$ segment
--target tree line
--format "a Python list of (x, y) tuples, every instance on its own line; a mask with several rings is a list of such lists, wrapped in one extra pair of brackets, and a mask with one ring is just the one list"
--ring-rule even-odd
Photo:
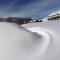
[(26, 18), (16, 17), (9, 17), (7, 18), (0, 18), (0, 22), (8, 22), (20, 24), (24, 24), (28, 23), (33, 19), (29, 17), (30, 18)]

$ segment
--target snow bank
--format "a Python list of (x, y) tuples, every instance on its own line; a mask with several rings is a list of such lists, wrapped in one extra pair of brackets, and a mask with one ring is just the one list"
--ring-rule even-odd
[[(34, 32), (38, 34), (43, 38), (39, 40), (41, 41), (39, 43), (41, 44), (37, 46), (40, 48), (36, 50), (40, 53), (36, 53), (35, 59), (30, 59), (33, 60), (60, 60), (60, 46), (59, 48), (60, 44), (60, 26), (59, 28), (60, 24), (60, 21), (49, 21), (51, 22), (39, 23), (33, 23), (22, 25), (23, 27), (27, 28), (27, 30)], [(40, 45), (41, 47), (42, 48), (39, 47)]]
[(60, 26), (59, 28), (60, 24), (60, 21), (54, 21), (52, 22), (39, 23), (35, 23), (25, 24), (21, 26), (20, 26), (16, 24), (3, 22), (0, 22), (0, 60), (60, 60)]
[(37, 47), (36, 46), (38, 43), (38, 41), (36, 45), (36, 40), (41, 37), (36, 36), (37, 38), (36, 37), (35, 39), (35, 35), (28, 31), (24, 28), (16, 24), (8, 23), (1, 23), (0, 21), (0, 60), (30, 60), (28, 59), (32, 58), (32, 52), (34, 57), (34, 52), (35, 54), (34, 49), (35, 51)]

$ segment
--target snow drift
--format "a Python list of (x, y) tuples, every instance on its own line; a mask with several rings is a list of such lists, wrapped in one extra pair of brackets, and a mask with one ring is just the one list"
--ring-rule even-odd
[(25, 24), (21, 26), (20, 26), (16, 24), (3, 22), (0, 22), (0, 60), (60, 60), (60, 26), (59, 28), (60, 24), (60, 21), (52, 21), (54, 22), (49, 22), (39, 23), (35, 23)]
[(38, 39), (41, 41), (37, 41), (41, 44), (39, 45), (38, 46), (39, 49), (37, 49), (38, 54), (37, 52), (35, 58), (36, 59), (30, 59), (33, 60), (60, 60), (60, 46), (59, 48), (60, 44), (60, 26), (59, 28), (60, 24), (60, 21), (51, 21), (49, 22), (48, 20), (47, 22), (39, 23), (33, 23), (22, 25), (24, 27), (28, 30), (32, 32), (36, 33), (41, 36), (42, 39)]

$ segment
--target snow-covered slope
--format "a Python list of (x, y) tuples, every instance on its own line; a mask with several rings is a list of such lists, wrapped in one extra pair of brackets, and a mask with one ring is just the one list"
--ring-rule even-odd
[[(40, 52), (38, 53), (36, 53), (35, 59), (34, 60), (60, 60), (60, 21), (49, 21), (51, 22), (47, 21), (49, 22), (39, 23), (32, 23), (23, 25), (23, 27), (27, 28), (27, 29), (40, 35), (42, 39), (38, 39), (41, 41), (35, 40), (37, 41), (41, 44), (39, 45), (38, 46), (39, 49), (37, 49), (37, 52)], [(32, 60), (34, 59), (30, 59)]]
[(39, 23), (35, 23), (25, 24), (21, 26), (20, 26), (16, 24), (3, 22), (0, 22), (0, 60), (60, 60), (60, 26), (59, 28), (60, 24), (60, 21), (52, 21), (54, 22), (49, 22)]
[(9, 23), (3, 23), (5, 22), (1, 23), (0, 21), (0, 60), (27, 60), (28, 58), (28, 60), (33, 56), (31, 56), (33, 52), (34, 54), (34, 49), (37, 49), (33, 46), (35, 46), (35, 44), (33, 40), (36, 39), (36, 41), (38, 37), (36, 38), (35, 38), (33, 34), (22, 27), (15, 24)]

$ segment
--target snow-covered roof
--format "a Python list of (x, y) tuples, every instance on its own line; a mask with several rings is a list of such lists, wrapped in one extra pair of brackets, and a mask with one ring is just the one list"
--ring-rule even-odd
[(59, 16), (60, 12), (60, 11), (56, 11), (47, 16), (51, 16), (56, 15), (58, 14)]

